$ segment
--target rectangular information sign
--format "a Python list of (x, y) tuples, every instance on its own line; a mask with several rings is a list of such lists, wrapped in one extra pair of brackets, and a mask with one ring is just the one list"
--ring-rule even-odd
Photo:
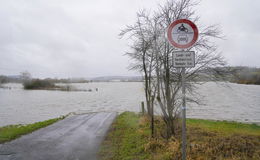
[(174, 51), (173, 54), (173, 67), (178, 68), (187, 67), (185, 68), (190, 68), (195, 67), (195, 52), (193, 51)]

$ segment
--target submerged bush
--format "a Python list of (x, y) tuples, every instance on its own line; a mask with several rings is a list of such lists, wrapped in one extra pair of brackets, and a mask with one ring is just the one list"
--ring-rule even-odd
[(27, 81), (23, 83), (24, 89), (46, 89), (55, 87), (54, 83), (50, 83), (52, 82), (46, 80), (34, 79), (35, 80)]

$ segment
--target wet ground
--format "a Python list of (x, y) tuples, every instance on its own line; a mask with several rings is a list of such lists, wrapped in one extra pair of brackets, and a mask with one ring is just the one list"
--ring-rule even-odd
[(103, 140), (106, 133), (117, 114), (113, 112), (101, 112), (99, 113), (91, 113), (87, 114), (77, 115), (70, 116), (54, 124), (36, 131), (32, 133), (10, 142), (0, 145), (0, 159), (3, 160), (95, 160), (97, 159), (96, 155), (98, 151), (99, 146)]

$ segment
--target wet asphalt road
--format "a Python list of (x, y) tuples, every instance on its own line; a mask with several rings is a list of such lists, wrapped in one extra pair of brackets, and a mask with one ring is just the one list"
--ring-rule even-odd
[(101, 112), (99, 113), (93, 113), (78, 115), (74, 115), (66, 118), (54, 124), (36, 131), (32, 133), (10, 142), (4, 144), (0, 144), (0, 160), (95, 160), (97, 159), (96, 155), (98, 151), (100, 145), (104, 137), (110, 126), (117, 114), (115, 113)]

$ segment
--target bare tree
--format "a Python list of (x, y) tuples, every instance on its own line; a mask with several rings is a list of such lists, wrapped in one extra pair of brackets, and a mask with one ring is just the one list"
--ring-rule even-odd
[[(195, 15), (195, 11), (192, 9), (199, 4), (190, 0), (168, 0), (164, 5), (160, 5), (157, 11), (153, 12), (153, 14), (149, 14), (144, 11), (137, 13), (137, 22), (133, 25), (128, 27), (120, 33), (122, 35), (129, 34), (133, 41), (132, 48), (135, 51), (127, 54), (136, 61), (134, 68), (142, 68), (141, 71), (143, 71), (145, 76), (145, 88), (147, 104), (151, 102), (154, 104), (154, 97), (156, 97), (156, 104), (160, 107), (163, 118), (166, 125), (166, 139), (176, 134), (176, 129), (180, 111), (180, 106), (182, 101), (180, 92), (181, 84), (181, 70), (172, 66), (172, 52), (178, 50), (170, 45), (165, 37), (165, 33), (168, 26), (174, 21), (180, 19), (188, 19), (198, 24), (199, 22), (199, 17)], [(216, 73), (213, 68), (214, 67), (223, 66), (225, 63), (223, 58), (217, 51), (217, 47), (211, 40), (211, 38), (221, 38), (221, 34), (217, 25), (212, 25), (204, 27), (199, 25), (198, 27), (200, 31), (199, 38), (195, 45), (187, 50), (194, 50), (196, 53), (196, 67), (187, 69), (186, 76), (187, 83), (185, 85), (190, 96), (194, 93), (195, 84), (200, 82), (198, 81), (201, 76), (204, 76), (211, 80), (216, 80)], [(189, 96), (191, 97), (187, 97), (187, 102), (200, 103), (195, 97)]]
[(132, 26), (127, 26), (127, 28), (120, 33), (120, 37), (130, 33), (128, 37), (133, 38), (132, 52), (129, 52), (125, 54), (132, 58), (135, 62), (132, 66), (131, 70), (132, 69), (136, 69), (141, 71), (144, 75), (144, 85), (146, 101), (147, 110), (148, 114), (151, 118), (151, 134), (153, 137), (154, 133), (154, 104), (156, 91), (155, 86), (153, 82), (154, 80), (154, 76), (152, 75), (154, 71), (155, 54), (153, 48), (154, 44), (153, 43), (153, 33), (151, 25), (152, 25), (152, 19), (150, 19), (149, 14), (147, 14), (144, 10), (137, 13), (137, 19), (136, 23)]
[(27, 71), (24, 71), (20, 73), (20, 76), (23, 82), (31, 80), (32, 78), (31, 74)]

